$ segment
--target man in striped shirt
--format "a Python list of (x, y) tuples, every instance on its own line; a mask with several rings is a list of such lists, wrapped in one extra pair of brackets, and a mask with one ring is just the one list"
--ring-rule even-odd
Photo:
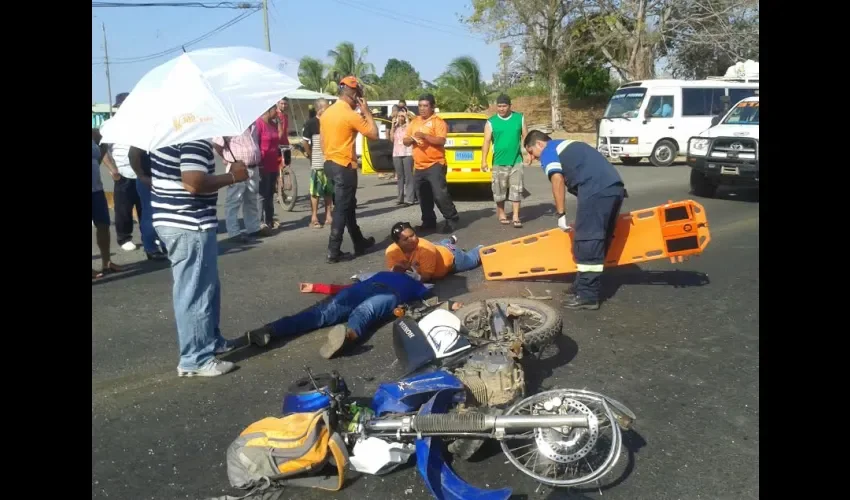
[(233, 363), (216, 359), (215, 355), (230, 351), (233, 347), (222, 335), (219, 328), (221, 295), (217, 264), (218, 247), (216, 238), (218, 222), (216, 208), (219, 189), (248, 180), (247, 166), (241, 161), (232, 162), (228, 173), (216, 175), (213, 147), (210, 141), (198, 140), (161, 148), (151, 152), (153, 225), (160, 239), (166, 246), (173, 274), (173, 301), (180, 351), (180, 359), (177, 369), (179, 376), (218, 376), (235, 369)]

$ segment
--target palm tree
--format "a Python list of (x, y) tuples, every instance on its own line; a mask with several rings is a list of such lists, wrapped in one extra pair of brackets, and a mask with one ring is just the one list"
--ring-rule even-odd
[(355, 50), (354, 44), (350, 42), (341, 42), (335, 49), (329, 51), (328, 55), (332, 60), (329, 70), (329, 76), (331, 81), (328, 85), (327, 91), (336, 93), (336, 84), (342, 78), (349, 75), (355, 76), (362, 84), (367, 98), (373, 98), (380, 92), (377, 83), (378, 79), (374, 65), (365, 61), (368, 51), (368, 47), (363, 48), (359, 53)]
[(481, 80), (481, 75), (479, 67), (475, 59), (468, 56), (462, 56), (453, 60), (448, 66), (446, 70), (437, 80), (438, 105), (441, 109), (450, 110), (462, 110), (476, 112), (487, 108), (489, 104), (488, 93), (485, 85)]
[(298, 73), (299, 78), (304, 88), (318, 92), (322, 92), (326, 85), (328, 78), (325, 72), (325, 65), (320, 61), (311, 57), (305, 56), (300, 61)]

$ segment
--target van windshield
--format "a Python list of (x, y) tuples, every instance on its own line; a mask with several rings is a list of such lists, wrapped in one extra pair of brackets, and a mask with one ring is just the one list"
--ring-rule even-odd
[(633, 87), (631, 88), (623, 88), (616, 91), (610, 99), (604, 114), (604, 118), (637, 118), (639, 110), (646, 94), (646, 88)]
[(724, 124), (745, 125), (759, 125), (759, 101), (751, 101), (749, 102), (740, 102), (731, 110), (722, 123)]

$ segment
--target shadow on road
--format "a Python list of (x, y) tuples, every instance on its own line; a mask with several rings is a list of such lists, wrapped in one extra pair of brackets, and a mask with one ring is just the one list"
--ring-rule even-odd
[[(170, 267), (169, 261), (157, 261), (146, 260), (128, 264), (120, 265), (122, 271), (114, 274), (108, 274), (101, 278), (92, 281), (92, 286), (95, 286), (128, 278), (162, 270)], [(98, 270), (100, 254), (92, 255), (92, 259), (98, 261), (96, 265), (93, 265), (93, 269)]]
[[(651, 285), (670, 286), (674, 288), (683, 288), (709, 285), (710, 281), (707, 274), (700, 272), (684, 270), (644, 270), (635, 264), (631, 264), (605, 270), (602, 280), (601, 291), (601, 297), (603, 301), (612, 298), (623, 285)], [(575, 273), (547, 280), (539, 279), (535, 282), (573, 283), (575, 279)]]

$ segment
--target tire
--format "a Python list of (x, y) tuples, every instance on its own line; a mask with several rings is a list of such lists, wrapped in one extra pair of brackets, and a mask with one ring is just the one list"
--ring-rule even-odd
[(706, 175), (692, 168), (690, 176), (690, 185), (692, 193), (697, 196), (707, 198), (714, 198), (718, 189), (718, 185), (710, 181)]
[(650, 162), (657, 167), (666, 167), (671, 165), (675, 160), (678, 154), (678, 149), (674, 142), (668, 139), (661, 139), (655, 146), (650, 156)]
[[(283, 168), (280, 172), (280, 175), (278, 179), (277, 190), (278, 199), (279, 203), (283, 209), (288, 212), (292, 211), (295, 205), (297, 198), (297, 181), (291, 166)], [(291, 192), (284, 193), (284, 176), (291, 185)]]
[[(532, 310), (542, 318), (542, 324), (523, 335), (523, 346), (533, 352), (539, 351), (551, 344), (562, 331), (563, 321), (561, 316), (554, 308), (540, 301), (521, 298), (507, 297), (503, 298), (487, 299), (489, 303), (496, 302), (504, 309), (511, 304)], [(476, 321), (481, 309), (481, 300), (458, 309), (455, 314), (461, 321), (461, 325), (466, 326)]]
[(635, 166), (639, 164), (642, 159), (643, 158), (625, 157), (627, 158), (621, 157), (619, 159), (622, 164), (626, 166)]

